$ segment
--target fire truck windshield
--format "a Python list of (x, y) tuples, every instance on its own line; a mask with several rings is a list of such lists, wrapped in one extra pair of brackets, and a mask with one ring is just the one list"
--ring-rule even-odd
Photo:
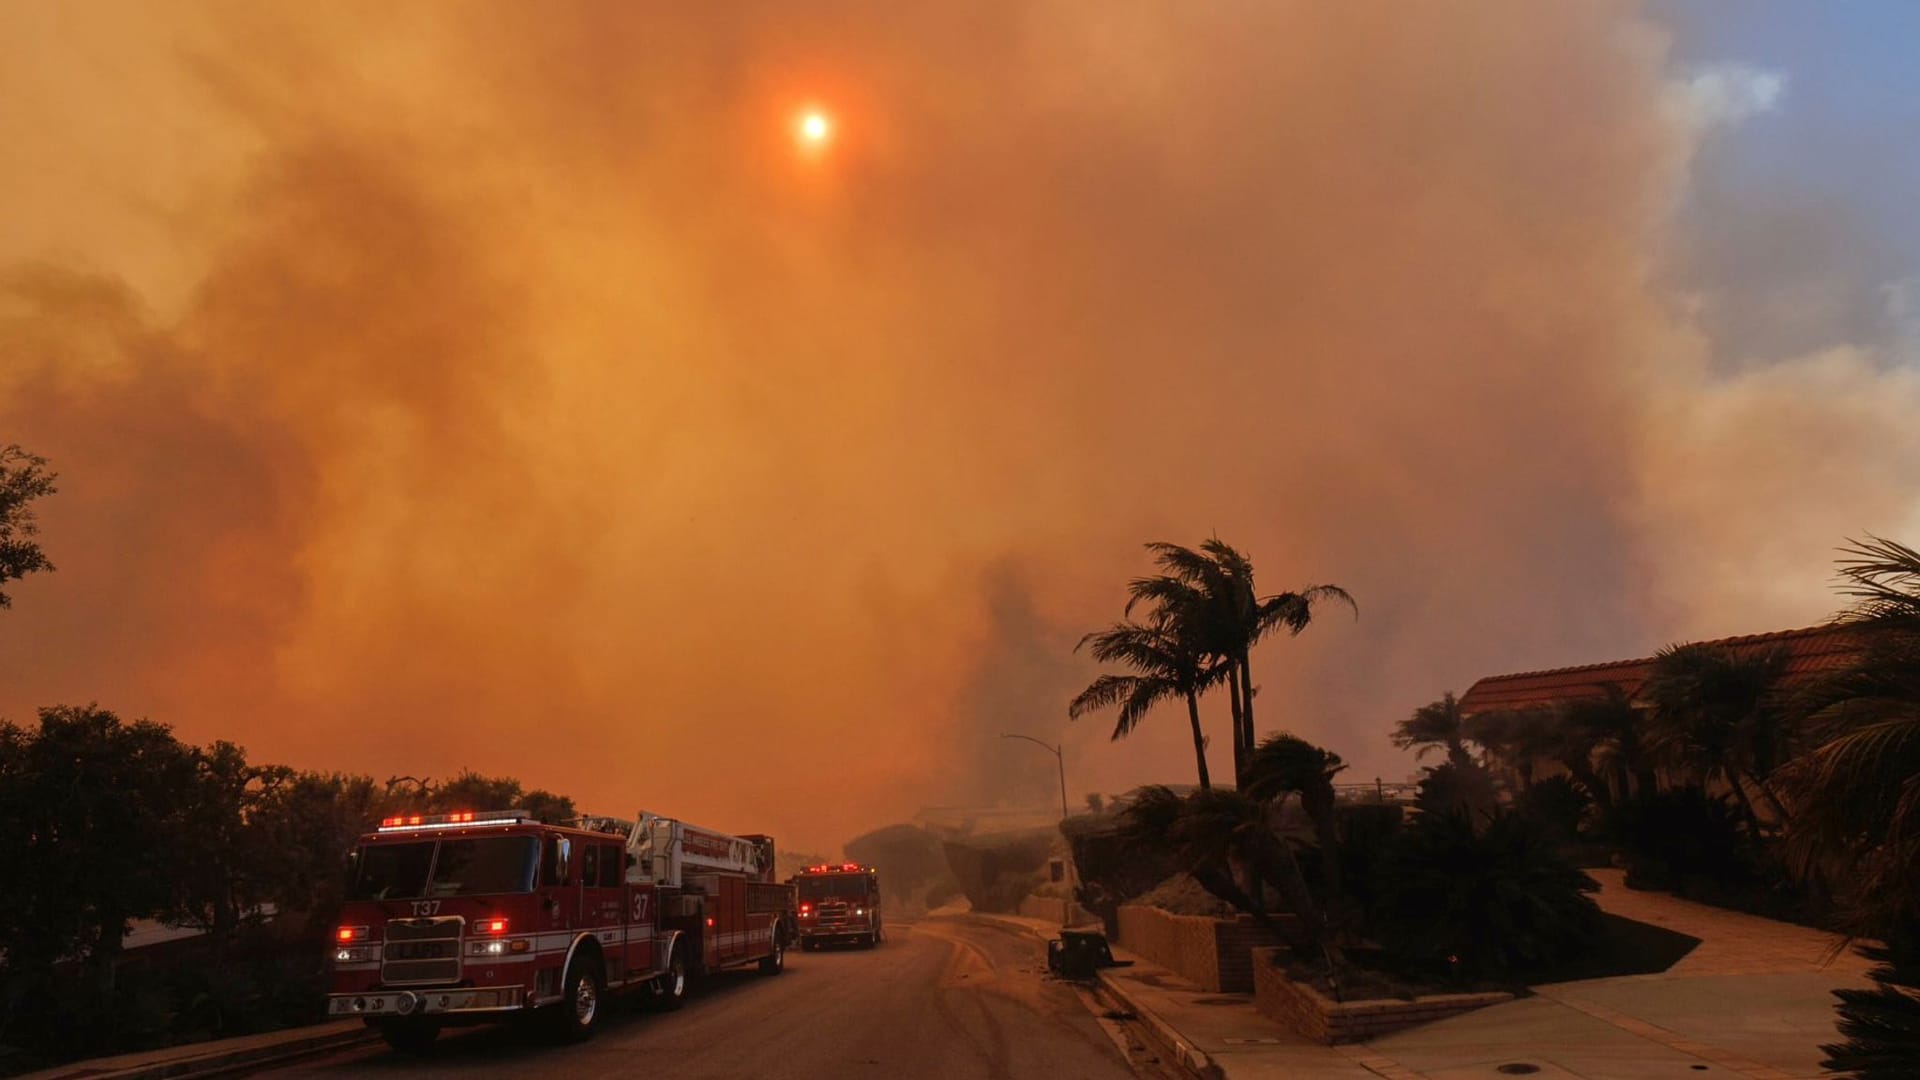
[(805, 900), (820, 900), (839, 897), (854, 899), (867, 897), (870, 878), (864, 872), (815, 876), (811, 875), (798, 878), (799, 898)]
[(357, 867), (348, 899), (381, 900), (524, 892), (532, 890), (539, 845), (531, 835), (449, 840), (370, 844), (362, 847), (357, 854)]

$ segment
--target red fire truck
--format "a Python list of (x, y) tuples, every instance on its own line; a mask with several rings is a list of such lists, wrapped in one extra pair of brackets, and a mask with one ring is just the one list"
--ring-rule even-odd
[(592, 1034), (608, 993), (639, 989), (668, 1010), (680, 1006), (692, 976), (750, 963), (776, 976), (797, 933), (794, 888), (773, 881), (774, 845), (768, 836), (731, 836), (642, 812), (636, 821), (587, 816), (563, 826), (541, 823), (520, 810), (391, 817), (360, 841), (333, 946), (329, 1016), (362, 1018), (398, 1050), (428, 1048), (444, 1026), (488, 1022), (538, 1011), (557, 1037), (576, 1042)]
[(797, 889), (799, 938), (804, 949), (812, 950), (834, 943), (855, 943), (871, 948), (884, 938), (880, 891), (876, 868), (852, 863), (811, 866), (789, 880)]

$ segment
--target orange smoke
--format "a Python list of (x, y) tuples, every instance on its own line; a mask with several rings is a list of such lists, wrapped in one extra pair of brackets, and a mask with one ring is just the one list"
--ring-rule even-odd
[[(819, 9), (594, 4), (401, 9), (372, 5), (0, 6), (0, 33), (37, 44), (36, 59), (0, 72), (0, 137), (38, 167), (0, 177), (0, 434), (54, 459), (63, 489), (41, 515), (58, 573), (22, 583), (0, 626), (0, 713), (87, 699), (303, 766), (440, 776), (470, 765), (619, 811), (645, 806), (818, 848), (931, 803), (1052, 799), (1051, 761), (999, 731), (1067, 738), (1071, 796), (1189, 775), (1178, 716), (1111, 746), (1103, 723), (1066, 725), (1065, 701), (1092, 673), (1071, 642), (1115, 615), (1144, 540), (1224, 536), (1254, 555), (1271, 588), (1337, 581), (1363, 605), (1257, 656), (1262, 721), (1329, 742), (1366, 778), (1408, 771), (1382, 736), (1410, 708), (1487, 672), (1640, 653), (1669, 633), (1734, 620), (1717, 591), (1660, 575), (1719, 546), (1677, 502), (1674, 427), (1725, 392), (1704, 376), (1703, 343), (1646, 282), (1694, 135), (1663, 109), (1663, 37), (1614, 4), (1366, 8), (1318, 4), (908, 6), (860, 1)], [(1846, 503), (1801, 508), (1819, 548), (1901, 505), (1882, 483), (1862, 483)], [(834, 103), (832, 152), (803, 162), (780, 123), (799, 99)]]

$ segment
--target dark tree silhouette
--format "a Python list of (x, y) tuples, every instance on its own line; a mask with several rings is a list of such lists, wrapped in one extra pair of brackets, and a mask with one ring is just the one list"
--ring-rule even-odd
[[(55, 474), (47, 471), (47, 461), (13, 444), (0, 446), (0, 586), (35, 572), (50, 571), (54, 568), (37, 541), (38, 527), (33, 505), (36, 500), (55, 493)], [(11, 597), (0, 587), (0, 610), (11, 606)]]
[(1225, 680), (1231, 673), (1225, 667), (1209, 667), (1196, 645), (1163, 619), (1149, 625), (1121, 621), (1108, 630), (1086, 635), (1075, 649), (1085, 648), (1102, 663), (1121, 663), (1132, 669), (1134, 674), (1102, 674), (1069, 704), (1069, 718), (1076, 719), (1087, 713), (1117, 705), (1119, 709), (1112, 739), (1126, 737), (1155, 706), (1174, 698), (1184, 699), (1188, 712), (1200, 788), (1211, 788), (1206, 753), (1208, 742), (1202, 728), (1198, 704), (1201, 693)]

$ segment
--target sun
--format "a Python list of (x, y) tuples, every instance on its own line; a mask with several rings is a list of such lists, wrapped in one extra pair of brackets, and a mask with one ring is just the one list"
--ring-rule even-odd
[(797, 119), (795, 127), (796, 138), (803, 147), (814, 148), (824, 147), (833, 137), (833, 125), (829, 116), (819, 109), (809, 109), (802, 112)]

